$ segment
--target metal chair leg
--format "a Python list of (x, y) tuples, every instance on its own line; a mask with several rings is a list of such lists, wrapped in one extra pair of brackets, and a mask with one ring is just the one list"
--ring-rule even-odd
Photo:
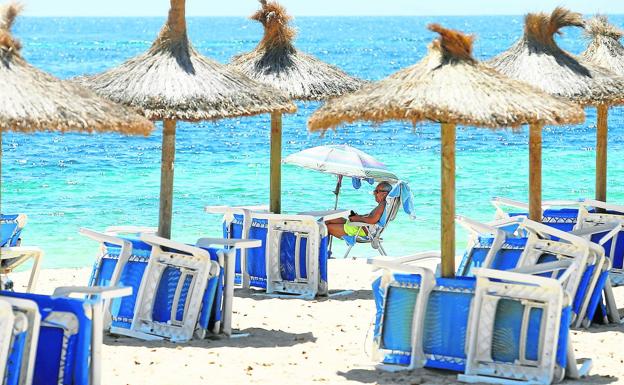
[(345, 258), (345, 260), (348, 256), (350, 252), (353, 247), (353, 245), (349, 245), (347, 250), (343, 258)]

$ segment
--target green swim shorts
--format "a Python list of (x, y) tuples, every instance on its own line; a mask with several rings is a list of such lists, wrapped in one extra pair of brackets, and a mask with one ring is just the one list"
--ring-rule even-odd
[(349, 236), (361, 236), (363, 237), (367, 235), (363, 229), (363, 228), (358, 227), (350, 224), (350, 222), (346, 222), (344, 225), (344, 229), (345, 233)]

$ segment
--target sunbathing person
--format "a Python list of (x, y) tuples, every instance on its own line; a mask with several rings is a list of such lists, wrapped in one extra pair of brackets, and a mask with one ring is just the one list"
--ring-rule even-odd
[(373, 192), (377, 205), (368, 215), (359, 215), (352, 211), (347, 220), (343, 218), (332, 219), (325, 222), (327, 226), (329, 234), (337, 238), (341, 238), (346, 235), (351, 236), (367, 236), (367, 230), (351, 224), (351, 222), (361, 222), (369, 224), (377, 224), (385, 211), (386, 203), (386, 197), (392, 189), (392, 186), (387, 182), (380, 182)]

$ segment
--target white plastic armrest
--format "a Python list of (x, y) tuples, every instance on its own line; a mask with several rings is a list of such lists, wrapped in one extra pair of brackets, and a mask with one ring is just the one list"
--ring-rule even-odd
[(122, 225), (120, 226), (110, 226), (105, 229), (105, 233), (113, 233), (117, 234), (122, 233), (128, 234), (141, 233), (157, 233), (157, 227), (139, 226)]
[(589, 206), (597, 208), (624, 213), (624, 205), (622, 205), (612, 204), (596, 200), (590, 199), (584, 199), (580, 202), (585, 206)]
[(539, 274), (569, 268), (574, 262), (571, 260), (560, 260), (551, 262), (525, 266), (508, 270), (508, 271), (517, 273), (528, 274)]
[(340, 210), (311, 211), (298, 213), (298, 215), (302, 215), (311, 216), (319, 218), (323, 221), (339, 218), (347, 218), (350, 212), (349, 210), (338, 209)]
[(208, 251), (202, 249), (197, 247), (178, 242), (158, 236), (154, 234), (147, 234), (143, 233), (145, 234), (141, 234), (140, 239), (150, 244), (158, 246), (162, 246), (194, 255), (198, 256), (209, 257)]
[(4, 247), (0, 248), (0, 260), (4, 259), (8, 259), (17, 258), (25, 256), (34, 256), (41, 255), (43, 252), (41, 248), (34, 246), (14, 246), (12, 247)]
[(206, 206), (204, 209), (205, 212), (215, 214), (225, 214), (231, 212), (242, 213), (242, 210), (257, 211), (263, 212), (267, 212), (270, 208), (266, 205), (250, 205), (246, 206)]
[(409, 263), (431, 259), (440, 259), (441, 255), (440, 251), (436, 251), (434, 250), (406, 256), (398, 257), (379, 257), (375, 258), (367, 259), (367, 263), (379, 268), (383, 266), (378, 265), (381, 263), (386, 265), (386, 262), (391, 262), (395, 266), (408, 266)]
[(608, 224), (583, 228), (582, 229), (570, 231), (569, 233), (581, 237), (587, 235), (591, 235), (607, 231), (607, 233), (599, 240), (598, 244), (603, 245), (610, 239), (614, 237), (622, 229), (622, 225), (619, 223), (610, 223)]
[(99, 242), (104, 242), (118, 245), (122, 246), (126, 243), (130, 243), (129, 241), (107, 234), (102, 233), (85, 228), (80, 228), (78, 233)]
[(527, 203), (510, 199), (502, 197), (493, 197), (491, 201), (496, 207), (496, 203), (497, 204), (528, 210), (529, 209), (529, 205)]
[(576, 245), (585, 247), (590, 248), (589, 241), (572, 234), (531, 220), (527, 218), (521, 223), (521, 227), (525, 228), (532, 232), (537, 233), (542, 233), (557, 237), (564, 240)]
[(474, 268), (474, 273), (477, 278), (482, 278), (495, 279), (512, 282), (523, 284), (535, 285), (550, 288), (563, 290), (558, 280), (550, 278), (508, 271), (483, 268)]
[(53, 293), (52, 297), (68, 297), (73, 294), (96, 295), (103, 299), (117, 298), (127, 296), (132, 294), (132, 287), (108, 287), (96, 286), (90, 287), (74, 286), (57, 287)]
[(369, 259), (367, 263), (371, 264), (378, 269), (386, 269), (396, 271), (400, 271), (404, 272), (417, 274), (422, 275), (432, 275), (433, 273), (431, 270), (425, 267), (413, 265), (409, 265), (398, 263), (393, 260)]
[(259, 247), (262, 245), (262, 241), (254, 239), (236, 239), (232, 238), (228, 239), (220, 238), (209, 238), (201, 238), (195, 243), (199, 247), (208, 247), (213, 245), (217, 245), (232, 246), (239, 249), (245, 249)]
[(456, 215), (455, 220), (456, 222), (468, 230), (474, 233), (481, 234), (495, 234), (500, 230), (490, 225), (482, 223), (461, 215)]

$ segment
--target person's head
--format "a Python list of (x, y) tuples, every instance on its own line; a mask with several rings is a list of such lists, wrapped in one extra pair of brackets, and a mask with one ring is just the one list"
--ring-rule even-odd
[(374, 191), (373, 192), (375, 197), (375, 201), (379, 203), (385, 200), (388, 194), (392, 189), (392, 187), (390, 183), (386, 182), (380, 182), (376, 187)]

